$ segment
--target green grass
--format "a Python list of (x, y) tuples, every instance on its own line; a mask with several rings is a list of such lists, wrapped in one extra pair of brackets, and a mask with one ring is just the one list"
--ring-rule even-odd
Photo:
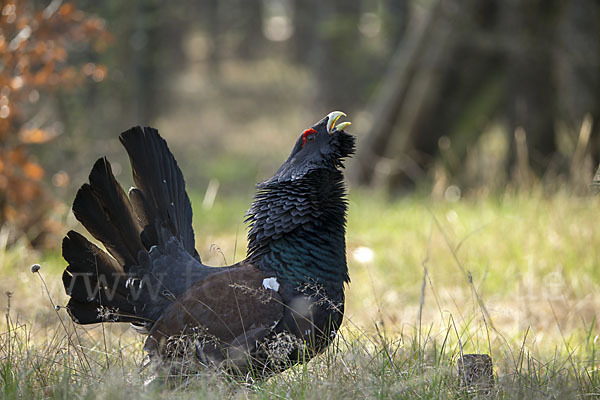
[[(96, 326), (83, 328), (72, 324), (63, 309), (55, 311), (50, 301), (65, 304), (60, 278), (63, 265), (58, 252), (38, 254), (20, 245), (0, 252), (0, 294), (12, 291), (10, 309), (0, 323), (0, 393), (2, 398), (143, 398), (330, 398), (471, 398), (458, 385), (456, 362), (461, 353), (489, 353), (494, 361), (496, 381), (491, 398), (591, 398), (600, 394), (597, 320), (600, 312), (600, 232), (597, 228), (598, 198), (580, 198), (559, 194), (547, 197), (540, 193), (527, 196), (513, 195), (486, 199), (439, 203), (416, 195), (391, 202), (381, 195), (352, 190), (347, 240), (351, 282), (347, 292), (346, 320), (335, 344), (324, 355), (259, 384), (239, 384), (213, 372), (173, 389), (158, 385), (143, 386), (150, 373), (143, 366), (142, 338), (126, 326)], [(202, 195), (193, 195), (198, 250), (204, 261), (218, 265), (242, 259), (245, 251), (245, 227), (242, 220), (251, 198), (218, 198), (211, 209), (202, 209)], [(41, 277), (28, 271), (34, 261), (42, 264)], [(1, 297), (0, 304), (6, 311), (7, 296)], [(45, 278), (49, 296), (40, 279)]]

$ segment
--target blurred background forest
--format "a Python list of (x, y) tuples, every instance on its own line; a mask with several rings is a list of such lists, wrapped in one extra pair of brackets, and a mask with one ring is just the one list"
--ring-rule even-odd
[(124, 187), (130, 183), (128, 164), (116, 136), (133, 125), (153, 125), (166, 137), (185, 174), (189, 188), (202, 197), (209, 208), (217, 195), (242, 195), (250, 198), (255, 182), (266, 179), (286, 157), (299, 132), (334, 109), (345, 111), (359, 140), (359, 152), (349, 164), (350, 184), (397, 195), (417, 190), (445, 200), (538, 188), (549, 191), (564, 190), (586, 195), (600, 154), (598, 119), (600, 115), (600, 4), (595, 0), (301, 0), (222, 0), (182, 1), (134, 0), (78, 1), (2, 0), (0, 23), (0, 208), (1, 244), (6, 245), (23, 238), (35, 246), (56, 246), (58, 236), (72, 197), (98, 156), (107, 155)]

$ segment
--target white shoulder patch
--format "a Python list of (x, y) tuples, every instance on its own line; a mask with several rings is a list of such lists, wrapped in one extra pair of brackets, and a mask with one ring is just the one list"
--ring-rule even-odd
[(276, 278), (274, 277), (268, 277), (270, 278), (265, 278), (262, 283), (262, 284), (264, 288), (273, 290), (277, 292), (280, 286)]

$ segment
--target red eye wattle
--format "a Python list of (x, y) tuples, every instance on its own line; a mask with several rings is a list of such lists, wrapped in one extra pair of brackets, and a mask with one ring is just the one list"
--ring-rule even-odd
[(315, 129), (311, 128), (309, 128), (302, 133), (303, 147), (304, 147), (308, 139), (309, 140), (313, 140), (317, 132)]

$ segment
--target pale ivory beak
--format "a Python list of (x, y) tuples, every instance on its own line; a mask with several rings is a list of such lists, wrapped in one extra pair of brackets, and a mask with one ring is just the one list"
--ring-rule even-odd
[(346, 114), (340, 111), (333, 111), (327, 115), (328, 119), (327, 126), (327, 130), (330, 135), (336, 132), (342, 131), (352, 123), (349, 122), (343, 122), (336, 126), (336, 123), (339, 118), (343, 116), (346, 117)]

